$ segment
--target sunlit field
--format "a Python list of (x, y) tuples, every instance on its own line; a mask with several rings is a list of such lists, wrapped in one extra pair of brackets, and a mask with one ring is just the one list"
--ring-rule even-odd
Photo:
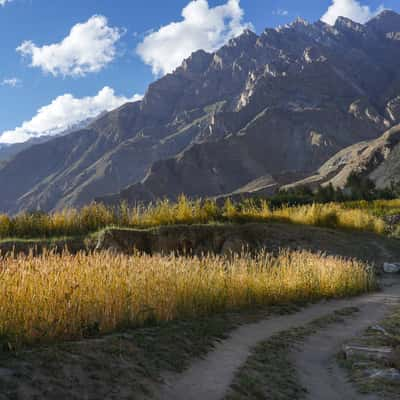
[(344, 204), (346, 208), (355, 209), (365, 210), (377, 216), (400, 215), (400, 199), (394, 199), (392, 200), (377, 200), (369, 202), (364, 200), (360, 201), (347, 202)]
[(400, 200), (390, 200), (370, 202), (332, 203), (272, 208), (267, 201), (245, 201), (236, 205), (228, 199), (223, 206), (219, 207), (214, 200), (196, 201), (191, 201), (182, 195), (177, 202), (173, 203), (166, 200), (145, 206), (128, 207), (124, 205), (114, 208), (109, 208), (101, 204), (91, 204), (79, 210), (69, 209), (48, 214), (42, 213), (23, 213), (12, 217), (5, 215), (0, 215), (0, 238), (42, 238), (51, 237), (82, 236), (110, 226), (133, 228), (143, 228), (163, 225), (180, 224), (201, 224), (221, 222), (263, 222), (276, 221), (317, 226), (331, 228), (350, 229), (373, 232), (379, 234), (386, 233), (387, 229), (383, 217), (387, 215), (400, 214)]
[(318, 299), (353, 295), (372, 290), (375, 284), (374, 275), (365, 265), (357, 261), (325, 256), (304, 251), (298, 252), (285, 251), (276, 256), (262, 252), (254, 257), (246, 255), (223, 258), (219, 256), (207, 256), (203, 258), (137, 255), (129, 256), (107, 252), (88, 254), (81, 253), (74, 255), (66, 253), (60, 255), (48, 253), (38, 257), (24, 256), (0, 258), (0, 339), (3, 347), (14, 349), (26, 344), (44, 343), (79, 338), (174, 320), (200, 317), (222, 312), (244, 310), (250, 307), (274, 305), (283, 303), (313, 301)]

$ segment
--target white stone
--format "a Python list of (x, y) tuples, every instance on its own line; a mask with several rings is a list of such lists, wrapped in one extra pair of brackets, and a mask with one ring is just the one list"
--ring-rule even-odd
[(391, 381), (399, 382), (400, 380), (400, 373), (397, 369), (391, 368), (389, 369), (374, 369), (367, 371), (367, 375), (372, 379), (381, 379)]
[(385, 273), (400, 273), (400, 263), (384, 263), (384, 264), (383, 268)]
[(346, 345), (342, 347), (347, 359), (355, 357), (360, 357), (368, 359), (373, 360), (389, 359), (393, 352), (393, 349), (390, 347), (373, 347), (354, 345)]

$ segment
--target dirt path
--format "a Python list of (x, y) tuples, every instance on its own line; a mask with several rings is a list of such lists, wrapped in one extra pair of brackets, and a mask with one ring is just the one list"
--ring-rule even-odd
[[(370, 324), (378, 321), (388, 311), (389, 305), (395, 296), (400, 295), (400, 289), (397, 281), (396, 284), (384, 287), (382, 292), (352, 299), (338, 300), (320, 303), (311, 306), (293, 315), (276, 317), (256, 323), (243, 326), (234, 331), (229, 339), (217, 345), (214, 351), (209, 354), (206, 358), (195, 361), (187, 371), (179, 375), (168, 375), (164, 376), (166, 384), (162, 387), (157, 395), (158, 399), (167, 400), (171, 399), (178, 400), (182, 399), (189, 400), (219, 400), (224, 397), (234, 377), (235, 372), (246, 360), (250, 354), (252, 348), (258, 343), (269, 338), (273, 335), (291, 328), (302, 326), (316, 319), (341, 308), (353, 306), (359, 307), (362, 311), (355, 324), (348, 327), (348, 332), (338, 336), (333, 346), (327, 346), (329, 355), (333, 354), (339, 343)], [(313, 383), (309, 376), (303, 374), (303, 378), (312, 393), (317, 393), (312, 399), (343, 399), (350, 400), (354, 397), (329, 397), (318, 395), (318, 390), (322, 390), (322, 386)], [(324, 362), (324, 348), (322, 344), (319, 352), (321, 360), (319, 369)], [(327, 385), (331, 385), (330, 374), (324, 370), (324, 378)], [(340, 373), (334, 373), (333, 377), (340, 378)], [(342, 328), (335, 328), (335, 333)], [(326, 336), (324, 343), (329, 341)], [(317, 375), (321, 372), (318, 368)], [(312, 370), (310, 375), (316, 372)]]
[(349, 339), (356, 336), (372, 325), (383, 318), (393, 304), (399, 304), (400, 300), (400, 287), (393, 286), (387, 289), (383, 294), (374, 296), (365, 303), (359, 305), (360, 311), (353, 319), (347, 320), (341, 324), (332, 325), (309, 338), (302, 346), (301, 350), (294, 355), (294, 362), (297, 368), (302, 384), (308, 391), (308, 399), (313, 400), (319, 400), (323, 398), (325, 400), (376, 400), (380, 397), (361, 395), (355, 389), (349, 382), (345, 374), (336, 363), (335, 358), (344, 342)]

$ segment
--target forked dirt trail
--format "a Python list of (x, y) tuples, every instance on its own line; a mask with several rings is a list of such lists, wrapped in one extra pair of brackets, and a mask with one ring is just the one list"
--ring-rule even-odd
[(361, 333), (370, 326), (383, 319), (391, 305), (400, 303), (400, 287), (393, 286), (382, 294), (371, 296), (360, 308), (360, 312), (352, 318), (341, 323), (332, 325), (307, 339), (299, 351), (294, 355), (293, 360), (299, 374), (302, 385), (307, 389), (309, 400), (338, 400), (342, 399), (351, 400), (376, 400), (380, 398), (373, 395), (368, 396), (359, 394), (349, 382), (344, 372), (335, 362), (335, 358), (344, 342)]
[[(350, 299), (329, 301), (313, 305), (293, 315), (273, 317), (263, 321), (243, 326), (234, 331), (229, 339), (217, 345), (215, 349), (205, 358), (194, 362), (190, 368), (182, 374), (165, 376), (165, 384), (157, 395), (158, 399), (167, 400), (171, 399), (178, 400), (221, 400), (227, 392), (238, 368), (245, 363), (254, 346), (280, 332), (305, 325), (313, 320), (345, 307), (358, 307), (361, 312), (344, 326), (341, 324), (328, 328), (316, 337), (312, 337), (305, 345), (304, 350), (296, 354), (296, 363), (302, 371), (301, 375), (302, 383), (308, 388), (311, 400), (348, 400), (369, 399), (364, 396), (359, 397), (341, 374), (329, 361), (343, 342), (369, 326), (379, 321), (390, 309), (394, 302), (400, 301), (400, 282), (396, 281), (391, 284), (384, 286), (381, 292)], [(343, 391), (337, 391), (335, 386), (343, 386)]]

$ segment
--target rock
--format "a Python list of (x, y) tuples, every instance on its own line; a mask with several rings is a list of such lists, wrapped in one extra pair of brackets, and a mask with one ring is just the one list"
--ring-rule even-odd
[(385, 273), (400, 273), (400, 263), (384, 263), (384, 264), (383, 268)]
[(372, 360), (389, 360), (392, 356), (394, 350), (390, 347), (373, 347), (354, 345), (344, 345), (343, 349), (346, 359), (350, 359), (356, 357), (360, 357)]
[(400, 382), (400, 371), (394, 368), (388, 368), (386, 369), (371, 369), (366, 371), (367, 376), (371, 379), (380, 379), (389, 381), (394, 382)]
[(400, 119), (400, 96), (399, 96), (387, 102), (386, 113), (387, 116), (392, 122), (397, 123)]
[(386, 329), (379, 325), (375, 325), (370, 328), (373, 332), (374, 331), (378, 332), (391, 339), (393, 338), (393, 334), (392, 336)]

